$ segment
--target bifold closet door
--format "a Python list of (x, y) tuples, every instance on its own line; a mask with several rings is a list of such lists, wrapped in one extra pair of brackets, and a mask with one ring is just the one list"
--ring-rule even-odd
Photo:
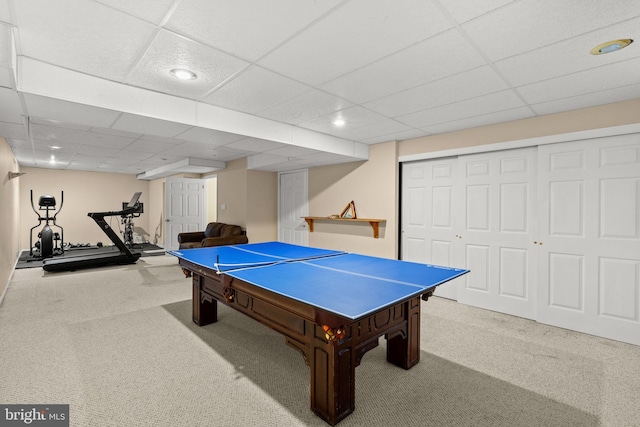
[[(455, 213), (454, 209), (456, 170), (457, 158), (446, 158), (444, 159), (430, 160), (413, 163), (406, 163), (402, 165), (402, 218), (401, 255), (403, 260), (424, 263), (457, 267), (464, 267), (459, 260), (454, 259), (455, 229)], [(451, 299), (457, 299), (457, 289), (461, 279), (456, 279), (437, 288), (435, 295)]]
[(540, 191), (539, 218), (539, 270), (538, 321), (557, 326), (640, 345), (640, 134), (629, 134), (539, 147), (539, 187)]
[(456, 259), (462, 260), (462, 265), (471, 271), (461, 279), (465, 282), (458, 290), (458, 301), (466, 304), (527, 318), (535, 318), (536, 289), (535, 285), (536, 267), (535, 227), (536, 197), (536, 147), (461, 156), (458, 159), (459, 177), (459, 188), (455, 211), (459, 217), (457, 230)]

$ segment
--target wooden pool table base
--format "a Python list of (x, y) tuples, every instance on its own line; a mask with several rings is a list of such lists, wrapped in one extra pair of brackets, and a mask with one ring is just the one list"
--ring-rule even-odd
[(387, 361), (404, 369), (408, 369), (417, 364), (420, 358), (420, 315), (421, 297), (417, 296), (384, 308), (356, 321), (339, 316), (225, 275), (218, 275), (211, 270), (181, 259), (180, 266), (192, 276), (193, 296), (193, 320), (197, 325), (203, 326), (217, 321), (217, 302), (221, 302), (237, 311), (241, 312), (285, 336), (286, 343), (300, 352), (310, 369), (310, 392), (311, 410), (330, 425), (336, 424), (355, 410), (355, 370), (366, 352), (378, 346), (379, 337), (385, 336), (387, 340)]

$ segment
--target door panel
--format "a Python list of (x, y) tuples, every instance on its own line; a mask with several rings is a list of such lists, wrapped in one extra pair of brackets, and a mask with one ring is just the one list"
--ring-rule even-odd
[[(411, 164), (403, 164), (402, 171), (403, 183), (401, 256), (403, 260), (439, 265), (460, 267), (454, 259), (455, 227), (456, 216), (454, 211), (456, 170), (456, 159), (452, 158)], [(447, 298), (457, 299), (457, 289), (461, 279), (457, 279), (436, 288), (436, 295)]]
[(550, 203), (540, 205), (539, 218), (540, 239), (544, 244), (538, 247), (540, 255), (540, 272), (538, 318), (541, 322), (636, 344), (640, 343), (640, 134), (631, 134), (539, 147), (539, 177), (542, 201), (547, 197)]
[(178, 234), (184, 232), (203, 231), (205, 226), (204, 222), (205, 204), (204, 180), (198, 179), (176, 178), (168, 178), (166, 181), (165, 210), (166, 214), (165, 241), (165, 249), (177, 250), (179, 245), (177, 238)]
[(536, 257), (532, 252), (535, 220), (535, 148), (526, 148), (458, 157), (460, 170), (464, 172), (459, 181), (465, 196), (456, 204), (456, 210), (464, 213), (464, 218), (460, 221), (458, 259), (462, 259), (462, 265), (472, 271), (464, 277), (464, 285), (459, 291), (458, 300), (467, 304), (528, 318), (535, 318), (535, 294)]
[(279, 241), (289, 243), (306, 246), (308, 245), (308, 231), (306, 223), (302, 217), (308, 216), (307, 175), (307, 171), (300, 171), (280, 174), (279, 203)]

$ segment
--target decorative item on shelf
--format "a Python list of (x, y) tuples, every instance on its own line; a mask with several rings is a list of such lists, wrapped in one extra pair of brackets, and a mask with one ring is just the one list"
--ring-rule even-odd
[(343, 210), (340, 215), (340, 218), (351, 219), (356, 219), (357, 217), (354, 201), (352, 201), (348, 204), (347, 204)]

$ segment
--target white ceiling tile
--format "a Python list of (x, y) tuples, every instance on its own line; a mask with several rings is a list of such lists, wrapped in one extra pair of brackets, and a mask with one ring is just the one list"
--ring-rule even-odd
[[(135, 68), (126, 79), (126, 83), (186, 98), (199, 99), (219, 84), (248, 65), (246, 62), (212, 48), (164, 30), (159, 32)], [(177, 69), (188, 69), (196, 74), (198, 78), (191, 80), (179, 80), (171, 75), (170, 70)]]
[[(153, 25), (92, 1), (72, 0), (61, 2), (53, 2), (48, 0), (14, 1), (18, 24), (21, 25), (18, 30), (22, 54), (34, 58), (57, 65), (117, 81), (122, 81), (156, 29)], [(41, 37), (42, 33), (56, 34), (56, 37)]]
[[(334, 135), (340, 135), (346, 133), (350, 129), (356, 128), (380, 121), (386, 118), (380, 114), (359, 106), (353, 106), (342, 110), (301, 123), (298, 126), (324, 133), (328, 133)], [(337, 126), (333, 123), (337, 118), (345, 121), (345, 126)]]
[(384, 0), (354, 0), (347, 3), (339, 9), (339, 13), (331, 13), (259, 61), (261, 65), (311, 85), (324, 83), (445, 30), (452, 26), (432, 3), (421, 0), (397, 0), (392, 2)]
[(366, 107), (390, 117), (395, 117), (452, 103), (505, 89), (509, 86), (488, 65), (433, 82), (364, 104)]
[(182, 0), (167, 23), (166, 27), (229, 53), (248, 60), (256, 60), (338, 4), (339, 0), (327, 0), (311, 2), (296, 0), (280, 0), (262, 1), (240, 0), (229, 1), (225, 0)]
[(0, 88), (4, 89), (6, 88), (11, 89), (15, 89), (16, 85), (15, 86), (14, 76), (11, 68), (7, 67), (0, 66)]
[(343, 136), (344, 138), (354, 140), (359, 140), (372, 138), (381, 135), (389, 135), (395, 133), (403, 132), (411, 130), (409, 126), (392, 119), (384, 119), (375, 123), (371, 123), (367, 125), (351, 129), (348, 130)]
[(469, 43), (461, 36), (457, 30), (451, 29), (401, 51), (325, 84), (321, 88), (351, 101), (360, 103), (369, 101), (417, 86), (474, 68), (484, 64), (483, 59)]
[(304, 93), (279, 104), (261, 111), (256, 114), (262, 117), (290, 124), (296, 124), (311, 120), (317, 117), (325, 115), (351, 106), (352, 104), (342, 99), (318, 90), (311, 90)]
[(34, 117), (71, 124), (89, 127), (100, 127), (107, 128), (117, 119), (120, 113), (115, 111), (97, 107), (84, 105), (57, 99), (28, 94), (24, 94), (25, 104), (30, 117)]
[(522, 0), (514, 2), (462, 25), (462, 27), (480, 48), (490, 59), (495, 61), (528, 51), (635, 17), (640, 13), (640, 7), (637, 0), (619, 0), (612, 4), (610, 0)]
[(82, 145), (78, 147), (77, 154), (89, 156), (94, 156), (98, 158), (109, 156), (114, 156), (118, 153), (119, 149), (99, 146), (100, 147), (92, 146), (86, 146)]
[(209, 129), (197, 127), (192, 127), (183, 132), (178, 134), (176, 137), (188, 141), (200, 143), (204, 143), (216, 146), (224, 145), (230, 142), (244, 138), (246, 136)]
[(602, 43), (618, 37), (629, 37), (639, 33), (640, 23), (640, 17), (580, 36), (575, 37), (497, 62), (496, 65), (512, 85), (518, 86), (565, 75), (629, 59), (640, 56), (640, 48), (633, 45), (618, 52), (604, 55), (593, 55), (589, 53), (592, 48)]
[(12, 63), (11, 52), (12, 54), (12, 46), (13, 40), (11, 34), (11, 27), (0, 20), (0, 66), (6, 67), (10, 67)]
[(30, 125), (30, 135), (34, 140), (43, 141), (50, 141), (49, 144), (56, 145), (60, 145), (54, 142), (65, 143), (82, 143), (87, 132), (83, 130), (53, 126), (43, 125), (32, 123)]
[(638, 83), (638, 73), (630, 73), (629, 69), (640, 70), (640, 57), (625, 61), (619, 62), (548, 80), (519, 87), (516, 89), (529, 104), (538, 104), (549, 101), (601, 91)]
[(166, 121), (152, 118), (129, 114), (124, 114), (113, 124), (112, 128), (129, 132), (139, 133), (147, 135), (155, 135), (159, 136), (172, 137), (188, 129), (190, 126), (183, 124)]
[(372, 138), (368, 138), (361, 141), (368, 144), (375, 144), (392, 141), (398, 141), (417, 138), (427, 136), (430, 134), (425, 131), (417, 129), (410, 129), (410, 130), (389, 134), (382, 135)]
[(522, 100), (511, 90), (506, 90), (499, 92), (490, 94), (467, 100), (414, 113), (397, 118), (397, 120), (411, 126), (418, 128), (423, 128), (434, 125), (491, 113), (499, 111), (521, 107), (523, 106)]
[(251, 66), (235, 78), (206, 97), (202, 101), (215, 105), (234, 110), (253, 113), (263, 110), (300, 94), (310, 89), (310, 87), (260, 67)]
[(127, 148), (125, 148), (117, 153), (118, 157), (124, 157), (134, 159), (137, 161), (144, 160), (148, 159), (154, 155), (153, 153), (146, 152), (142, 151), (138, 151)]
[[(640, 84), (632, 84), (634, 85), (625, 86), (608, 90), (600, 91), (541, 103), (532, 105), (535, 112), (540, 115), (551, 114), (611, 103), (640, 98)], [(636, 111), (639, 118), (640, 116), (640, 111)]]
[(157, 25), (160, 24), (167, 13), (175, 2), (175, 0), (138, 0), (134, 1), (128, 0), (95, 0), (104, 4)]
[(12, 123), (0, 122), (0, 134), (2, 137), (9, 138), (25, 139), (28, 138), (28, 133), (25, 125), (21, 124)]
[(494, 0), (472, 1), (466, 2), (458, 0), (434, 0), (439, 2), (458, 23), (462, 23), (482, 15), (503, 6), (517, 0)]
[(127, 150), (139, 151), (143, 152), (152, 153), (156, 154), (161, 153), (173, 147), (175, 143), (156, 141), (143, 139), (139, 139), (126, 146)]
[(101, 133), (91, 132), (87, 132), (84, 136), (84, 144), (88, 145), (99, 146), (104, 146), (114, 148), (123, 148), (127, 146), (136, 140), (136, 138), (121, 136), (112, 135)]
[(16, 91), (9, 89), (0, 87), (0, 116), (4, 122), (8, 122), (16, 124), (22, 124), (24, 114), (21, 107), (21, 102), (18, 94)]
[(311, 149), (292, 145), (284, 145), (279, 148), (272, 150), (268, 150), (267, 154), (279, 156), (290, 157), (296, 157), (316, 153), (316, 150)]
[(433, 125), (421, 129), (431, 134), (436, 134), (489, 125), (503, 122), (523, 119), (535, 116), (529, 107), (521, 107), (508, 110), (485, 114), (459, 120), (455, 120), (450, 122)]
[(262, 152), (271, 150), (283, 147), (283, 144), (271, 141), (264, 140), (255, 138), (246, 138), (240, 140), (229, 143), (224, 147), (250, 152)]

